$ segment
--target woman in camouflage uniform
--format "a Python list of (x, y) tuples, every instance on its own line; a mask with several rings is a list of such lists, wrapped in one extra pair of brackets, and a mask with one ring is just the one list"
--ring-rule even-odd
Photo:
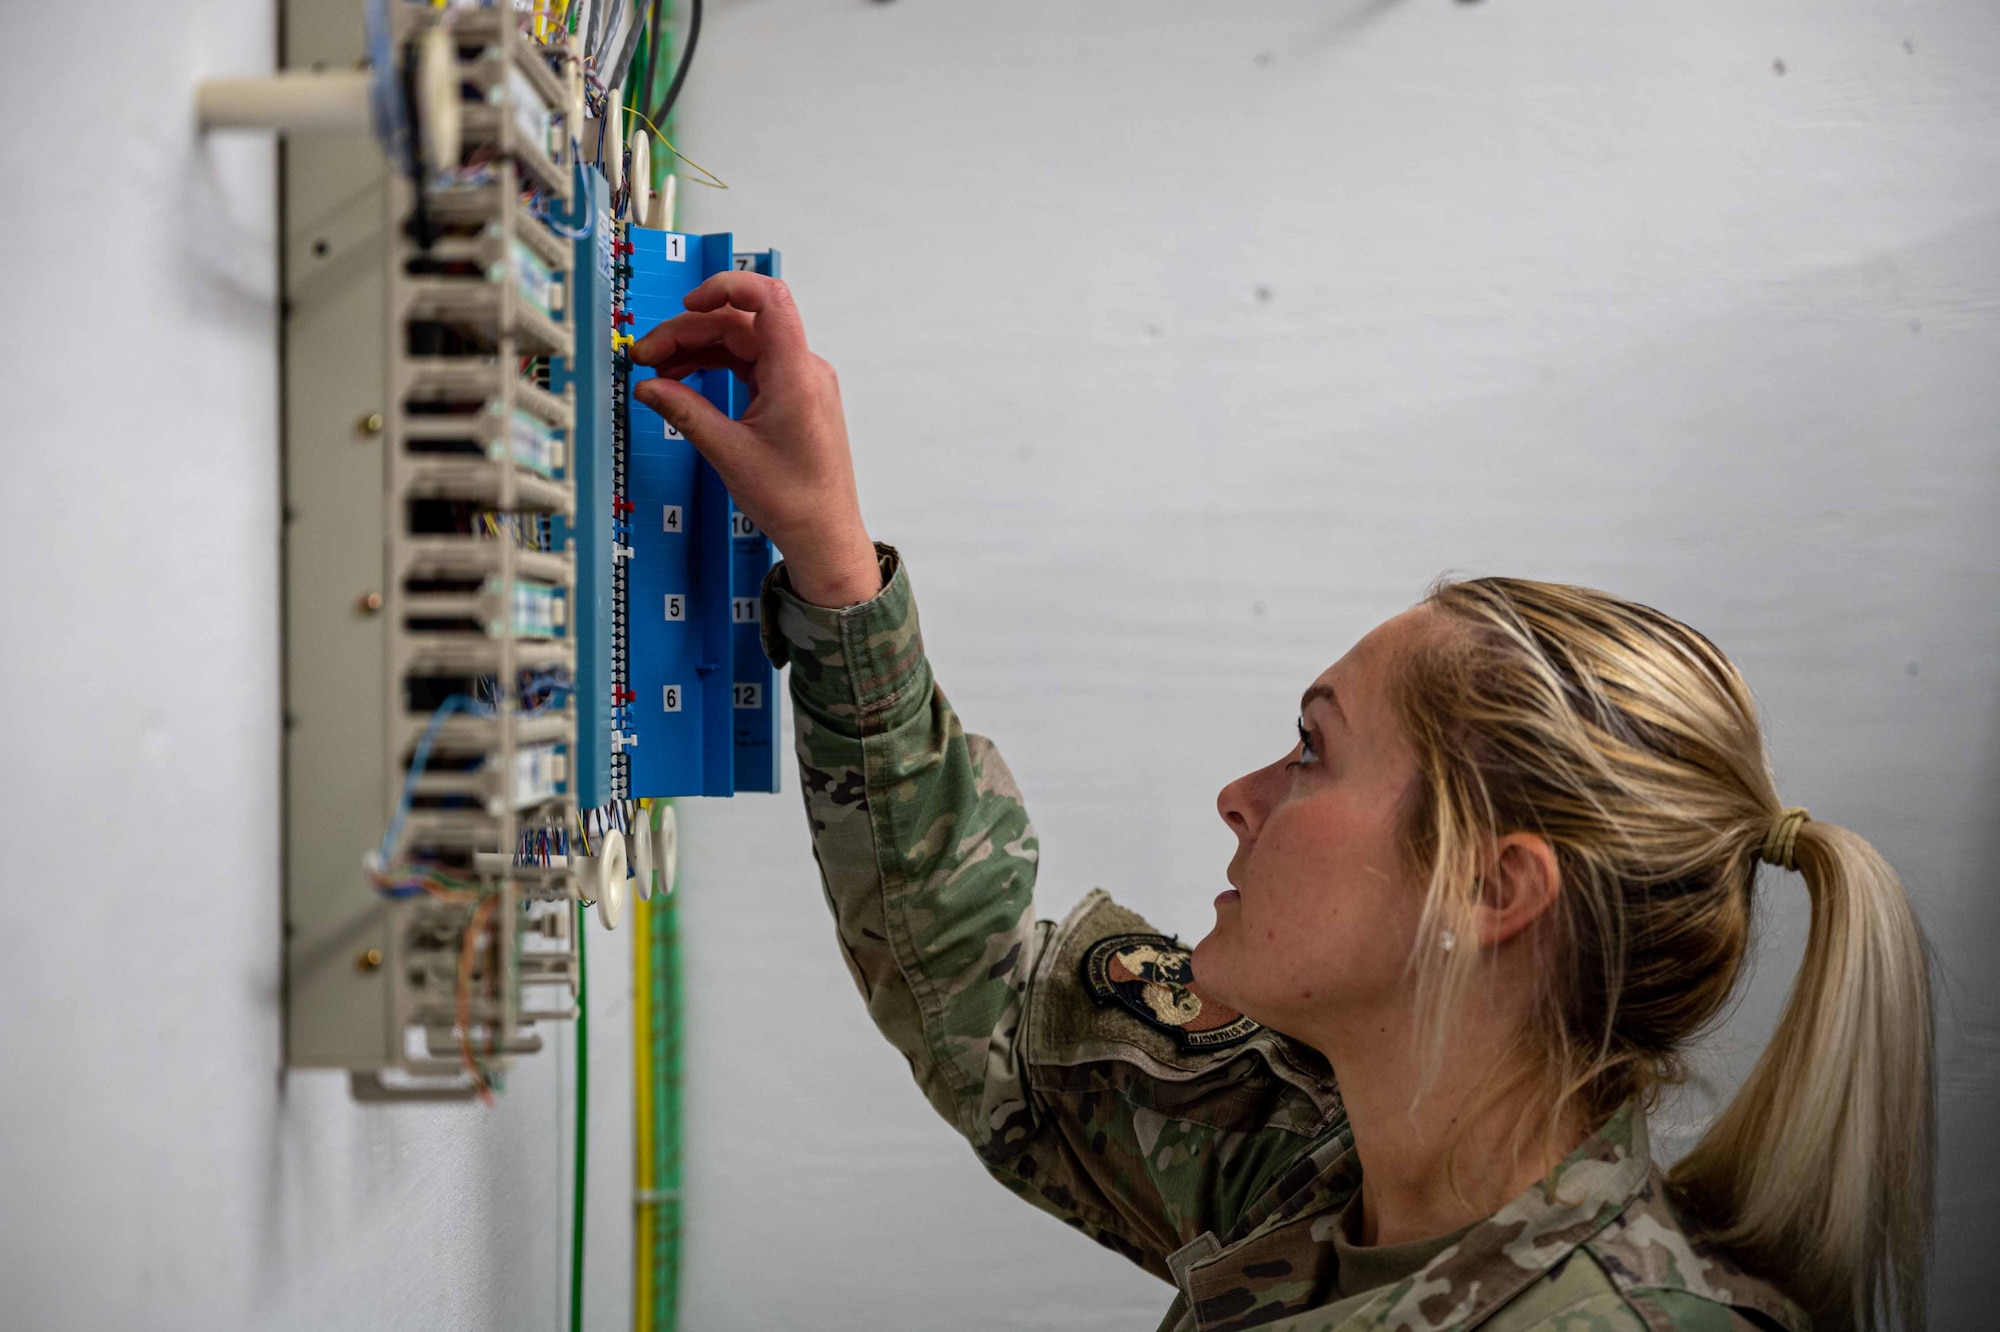
[[(767, 583), (762, 618), (768, 652), (791, 667), (799, 763), (816, 852), (844, 951), (871, 1013), (937, 1109), (1008, 1188), (1178, 1287), (1162, 1329), (1681, 1329), (1921, 1326), (1933, 1141), (1930, 991), (1922, 942), (1894, 875), (1861, 838), (1777, 800), (1747, 687), (1707, 639), (1655, 611), (1584, 589), (1494, 578), (1448, 585), (1370, 634), (1307, 688), (1292, 751), (1223, 789), (1218, 807), (1240, 842), (1211, 931), (1192, 952), (1095, 892), (1058, 925), (1032, 918), (1037, 845), (1012, 777), (988, 741), (966, 733), (930, 675), (906, 571), (862, 530), (834, 373), (812, 353), (783, 285), (735, 272), (710, 281), (632, 353), (662, 374), (636, 391), (698, 446), (787, 559)], [(1678, 1052), (1728, 1001), (1745, 953), (1759, 861), (1803, 874), (1814, 914), (1801, 977), (1769, 1050), (1695, 1151), (1665, 1174), (1649, 1159), (1645, 1109), (1679, 1073)], [(720, 365), (752, 381), (757, 398), (741, 423), (728, 422), (673, 378)]]

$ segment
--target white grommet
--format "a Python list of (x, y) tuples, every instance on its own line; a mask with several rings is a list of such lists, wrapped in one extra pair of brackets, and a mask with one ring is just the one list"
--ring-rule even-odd
[(628, 844), (634, 884), (640, 901), (650, 900), (654, 890), (653, 879), (654, 864), (653, 859), (654, 837), (652, 828), (645, 821), (649, 816), (648, 811), (642, 808), (639, 812), (640, 822)]
[(622, 919), (628, 887), (627, 881), (629, 876), (625, 842), (621, 833), (614, 828), (605, 833), (600, 854), (592, 865), (592, 887), (601, 924), (607, 929), (615, 929)]
[(653, 850), (652, 855), (654, 870), (657, 877), (657, 890), (663, 893), (673, 893), (677, 883), (677, 820), (675, 808), (659, 805), (656, 809), (657, 821), (652, 829)]
[(607, 181), (609, 191), (615, 194), (622, 185), (623, 123), (622, 90), (614, 88), (607, 95), (603, 133), (601, 138), (602, 150), (601, 169)]
[(631, 135), (631, 159), (629, 173), (629, 200), (626, 215), (629, 221), (636, 225), (645, 226), (651, 203), (651, 174), (649, 138), (643, 129), (634, 128)]
[(678, 188), (678, 174), (671, 171), (664, 176), (661, 188), (656, 198), (655, 209), (659, 219), (658, 228), (664, 231), (672, 231), (675, 225)]
[(462, 153), (462, 111), (455, 46), (445, 24), (439, 23), (424, 34), (418, 49), (415, 89), (419, 110), (418, 122), (420, 154), (424, 168), (430, 173), (458, 167)]

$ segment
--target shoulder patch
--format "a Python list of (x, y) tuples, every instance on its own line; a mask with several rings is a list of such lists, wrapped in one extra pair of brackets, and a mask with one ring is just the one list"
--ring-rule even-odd
[(1109, 935), (1091, 945), (1084, 954), (1081, 974), (1092, 997), (1099, 1006), (1118, 1004), (1148, 1025), (1173, 1035), (1184, 1050), (1211, 1050), (1238, 1044), (1262, 1029), (1259, 1024), (1215, 1000), (1201, 996), (1192, 989), (1191, 950), (1170, 937), (1146, 932)]

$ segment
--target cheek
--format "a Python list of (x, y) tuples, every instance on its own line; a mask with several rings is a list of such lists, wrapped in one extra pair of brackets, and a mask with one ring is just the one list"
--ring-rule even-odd
[(1420, 903), (1396, 866), (1393, 839), (1372, 810), (1349, 809), (1330, 799), (1273, 813), (1243, 865), (1241, 901), (1220, 913), (1217, 927), (1196, 951), (1196, 974), (1239, 1008), (1277, 1013), (1289, 1005), (1360, 1001), (1401, 984)]

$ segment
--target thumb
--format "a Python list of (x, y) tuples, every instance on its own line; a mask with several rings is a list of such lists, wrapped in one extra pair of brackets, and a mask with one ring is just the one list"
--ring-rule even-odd
[(632, 390), (639, 401), (659, 414), (713, 463), (720, 467), (723, 457), (734, 451), (737, 435), (744, 429), (719, 410), (697, 391), (676, 380), (656, 376), (637, 381)]

